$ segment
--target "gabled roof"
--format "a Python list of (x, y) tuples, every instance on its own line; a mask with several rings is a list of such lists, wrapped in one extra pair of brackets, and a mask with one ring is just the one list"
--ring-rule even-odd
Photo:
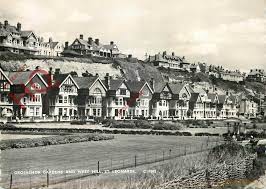
[(92, 76), (90, 77), (73, 77), (73, 78), (79, 86), (81, 90), (82, 89), (89, 89), (94, 82), (95, 82), (98, 77), (96, 76)]
[(27, 85), (29, 83), (31, 79), (35, 77), (35, 75), (37, 75), (45, 85), (46, 87), (47, 85), (47, 84), (43, 77), (39, 74), (37, 73), (39, 72), (29, 71), (21, 71), (17, 72), (9, 72), (8, 75), (9, 78), (12, 83), (16, 85), (22, 84)]
[(73, 77), (73, 78), (76, 82), (80, 89), (89, 89), (93, 86), (96, 81), (99, 81), (105, 89), (106, 90), (107, 90), (106, 86), (103, 83), (99, 78), (98, 76), (92, 76), (88, 77)]
[(124, 79), (111, 79), (110, 82), (110, 86), (109, 90), (118, 90), (119, 86), (120, 87), (124, 81)]
[(33, 33), (35, 35), (33, 31), (21, 31), (21, 37), (28, 37)]
[(0, 67), (0, 71), (2, 74), (10, 84), (13, 84), (13, 82), (9, 79), (8, 74), (10, 72), (4, 72)]
[(219, 103), (224, 104), (226, 99), (226, 95), (218, 95)]
[[(66, 74), (57, 74), (59, 75), (58, 79), (60, 80), (56, 80), (62, 83), (59, 84), (59, 88), (61, 88), (62, 84), (64, 84), (65, 81), (69, 78), (70, 78), (78, 89), (79, 89), (79, 87), (71, 75), (72, 74), (69, 74), (65, 77)], [(61, 78), (60, 75), (63, 75)]]
[(173, 94), (179, 94), (181, 90), (182, 90), (185, 85), (184, 83), (169, 83), (169, 86)]
[(144, 87), (146, 85), (147, 85), (150, 91), (153, 92), (153, 91), (147, 82), (143, 80), (139, 81), (135, 81), (129, 80), (130, 81), (126, 81), (126, 85), (127, 85), (130, 91), (131, 92), (135, 93), (139, 93)]
[(161, 93), (164, 88), (167, 84), (166, 82), (155, 82), (154, 87), (154, 93)]
[(143, 81), (134, 81), (128, 80), (130, 81), (126, 81), (126, 83), (130, 91), (130, 92), (134, 92), (136, 93), (140, 91), (143, 87), (145, 85), (146, 81), (141, 80)]
[[(216, 95), (218, 97), (216, 93), (207, 93), (208, 99), (210, 99), (213, 104), (215, 101)], [(218, 100), (219, 100), (219, 99), (218, 98)]]
[(49, 44), (50, 46), (50, 48), (55, 48), (56, 46), (59, 42), (45, 42), (42, 44), (46, 45)]
[(199, 93), (191, 93), (191, 97), (189, 101), (191, 102), (189, 103), (196, 103), (199, 97)]

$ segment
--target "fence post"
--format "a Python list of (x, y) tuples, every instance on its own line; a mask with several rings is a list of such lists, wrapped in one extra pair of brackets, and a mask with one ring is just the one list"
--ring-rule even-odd
[(10, 176), (10, 189), (12, 189), (13, 177), (12, 173)]
[(169, 149), (169, 159), (171, 156), (171, 151), (173, 150)]
[(135, 168), (137, 165), (137, 156), (135, 154)]
[(112, 169), (112, 157), (111, 159), (111, 171)]
[(46, 179), (47, 183), (47, 187), (49, 187), (49, 169), (47, 169), (47, 181)]
[(164, 160), (164, 150), (163, 152), (163, 162)]
[(187, 151), (186, 146), (185, 144), (184, 155), (186, 155)]
[(29, 174), (30, 182), (30, 189), (32, 188), (31, 178), (31, 174)]
[(97, 165), (98, 163), (97, 169), (98, 167), (98, 173), (100, 173), (100, 161), (98, 161), (98, 162)]

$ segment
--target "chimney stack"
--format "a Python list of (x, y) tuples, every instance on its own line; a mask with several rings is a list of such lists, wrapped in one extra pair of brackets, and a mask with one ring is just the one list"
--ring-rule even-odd
[(99, 39), (98, 38), (96, 39), (95, 40), (96, 45), (99, 45)]
[(167, 52), (165, 51), (163, 51), (163, 57), (166, 56)]
[(128, 57), (130, 60), (132, 58), (132, 54), (129, 54)]
[(6, 19), (4, 22), (4, 26), (7, 27), (8, 25), (8, 21)]
[(17, 31), (19, 31), (20, 33), (21, 29), (21, 23), (18, 22), (17, 25)]
[(93, 41), (92, 37), (90, 37), (88, 38), (88, 42), (91, 46)]
[(112, 41), (110, 41), (110, 45), (114, 45), (114, 42)]
[(56, 68), (55, 71), (55, 75), (59, 75), (61, 73), (60, 68)]
[(99, 74), (97, 73), (96, 72), (95, 76), (99, 77)]
[(80, 39), (83, 39), (83, 34), (80, 34)]
[(1, 21), (0, 24), (0, 30), (3, 26), (2, 22)]
[(65, 44), (65, 49), (68, 49), (68, 43), (70, 42), (66, 41)]
[(49, 43), (51, 43), (53, 41), (51, 36), (50, 38), (49, 36)]
[(175, 54), (176, 53), (172, 52), (172, 56), (175, 56)]
[(150, 82), (150, 86), (153, 91), (154, 91), (154, 87), (155, 81), (154, 83), (154, 78), (151, 78)]
[(107, 89), (110, 89), (110, 78), (109, 73), (106, 73), (106, 76), (104, 77), (105, 81), (105, 85)]
[(48, 86), (52, 86), (53, 83), (54, 85), (53, 80), (54, 80), (53, 75), (54, 77), (53, 69), (51, 66), (49, 69), (48, 85)]

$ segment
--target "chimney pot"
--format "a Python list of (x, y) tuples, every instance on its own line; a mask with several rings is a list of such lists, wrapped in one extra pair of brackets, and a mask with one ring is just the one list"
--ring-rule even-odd
[(69, 48), (68, 47), (68, 43), (70, 42), (66, 41), (65, 44), (65, 49)]
[(88, 38), (88, 42), (91, 46), (93, 41), (92, 37), (90, 37)]
[(110, 45), (114, 45), (114, 42), (112, 41), (110, 41)]
[(150, 82), (150, 86), (153, 91), (154, 89), (154, 78), (151, 78)]
[(104, 77), (105, 83), (106, 88), (109, 89), (110, 89), (110, 82), (111, 76), (110, 78), (109, 73), (106, 73), (106, 76)]
[(5, 27), (8, 26), (8, 20), (6, 20), (5, 19), (4, 24)]
[(83, 39), (83, 34), (80, 34), (80, 39)]
[(18, 22), (17, 25), (17, 31), (19, 31), (20, 33), (21, 29), (21, 23)]
[(95, 40), (96, 45), (99, 45), (99, 39), (98, 38), (96, 39)]

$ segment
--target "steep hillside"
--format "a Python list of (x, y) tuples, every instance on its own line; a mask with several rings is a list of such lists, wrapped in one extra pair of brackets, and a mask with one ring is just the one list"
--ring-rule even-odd
[(160, 82), (164, 80), (161, 73), (158, 69), (154, 67), (143, 63), (144, 62), (138, 61), (134, 62), (130, 62), (123, 60), (115, 60), (115, 65), (116, 67), (121, 69), (121, 73), (125, 78), (133, 80), (137, 80), (139, 76), (139, 78), (144, 79), (148, 81), (152, 78), (154, 78), (155, 82)]
[(61, 72), (64, 73), (68, 72), (75, 71), (77, 72), (79, 76), (86, 71), (93, 74), (94, 76), (97, 72), (100, 76), (100, 77), (104, 77), (104, 76), (107, 71), (111, 75), (117, 76), (121, 76), (120, 71), (121, 70), (116, 69), (110, 64), (88, 63), (83, 63), (78, 61), (72, 60), (55, 60), (51, 59), (47, 60), (35, 60), (30, 59), (26, 60), (14, 60), (6, 61), (0, 60), (0, 66), (3, 70), (10, 71), (15, 71), (23, 69), (28, 69), (32, 70), (36, 68), (38, 65), (41, 69), (48, 70), (51, 66), (54, 70), (56, 68), (60, 68)]
[(188, 82), (196, 82), (194, 83), (206, 82), (210, 85), (222, 90), (223, 91), (231, 90), (237, 92), (254, 93), (265, 93), (266, 89), (265, 85), (260, 83), (252, 82), (245, 82), (240, 84), (233, 82), (225, 81), (211, 77), (204, 73), (193, 73), (183, 72), (162, 68), (157, 68), (148, 64), (146, 64), (141, 61), (134, 59), (110, 59), (91, 57), (93, 58), (77, 58), (55, 57), (44, 57), (29, 55), (17, 55), (6, 53), (0, 53), (0, 66), (3, 70), (8, 71), (26, 70), (27, 69), (33, 70), (38, 66), (40, 68), (48, 71), (51, 66), (53, 69), (60, 68), (61, 72), (64, 73), (75, 71), (80, 76), (86, 71), (94, 75), (98, 73), (101, 78), (103, 78), (107, 72), (112, 76), (117, 77), (123, 77), (130, 80), (144, 79), (148, 81), (152, 78), (154, 78), (155, 82), (168, 81), (177, 81), (184, 80)]

